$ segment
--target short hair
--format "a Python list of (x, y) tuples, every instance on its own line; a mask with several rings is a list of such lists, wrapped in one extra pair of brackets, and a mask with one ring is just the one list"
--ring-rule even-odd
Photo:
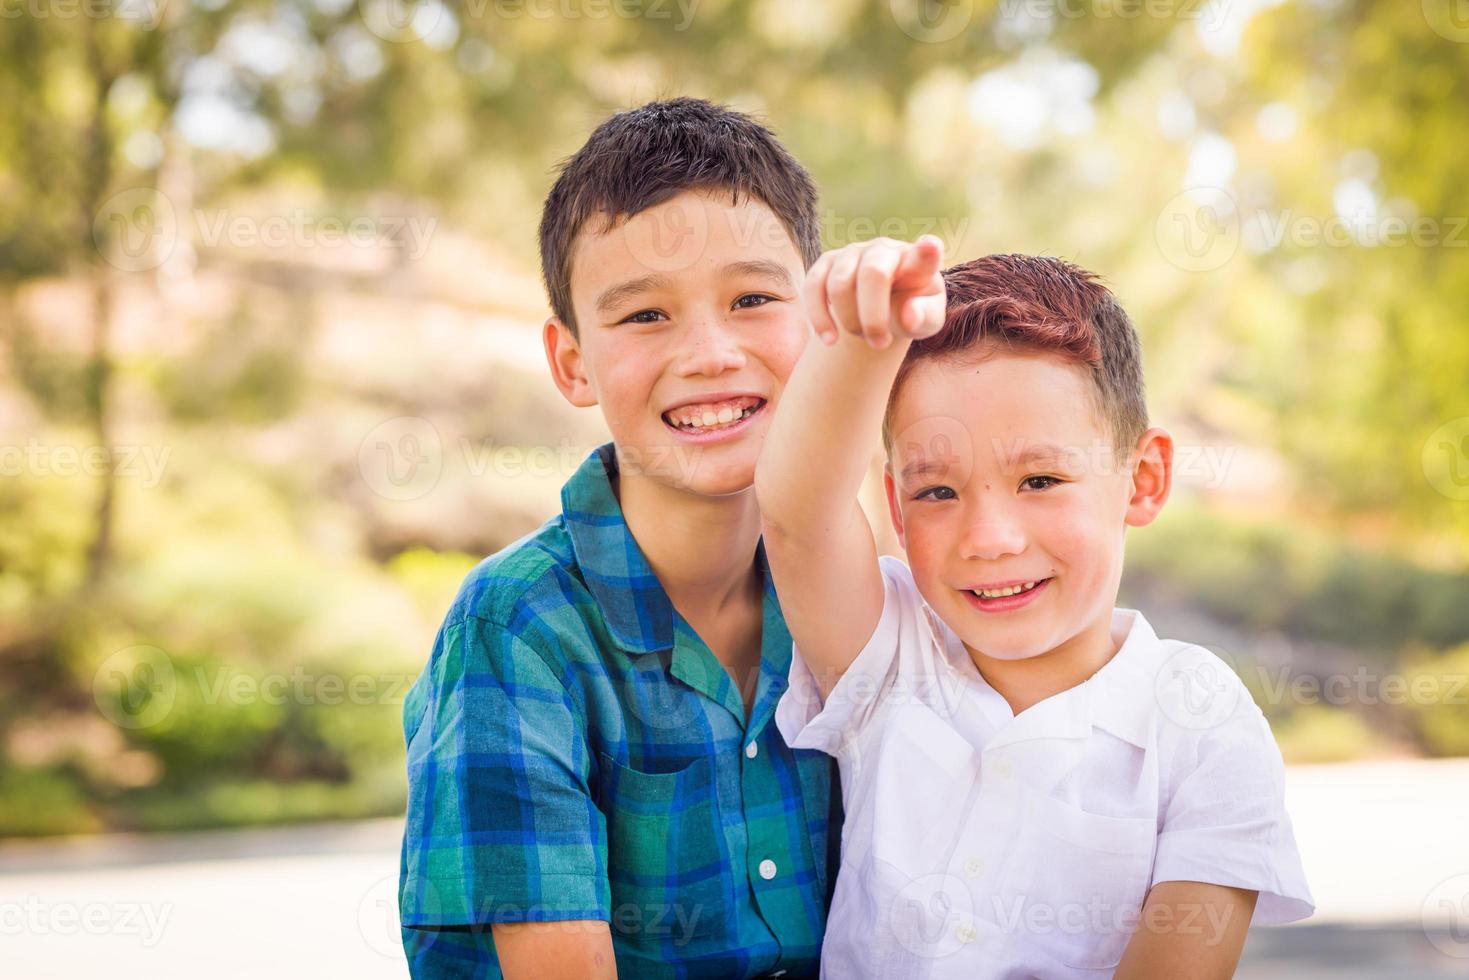
[(614, 114), (599, 125), (576, 153), (562, 163), (559, 174), (544, 204), (539, 230), (542, 271), (553, 313), (577, 334), (571, 299), (571, 254), (576, 237), (593, 217), (601, 219), (603, 231), (687, 190), (729, 191), (735, 204), (748, 197), (761, 201), (782, 221), (808, 269), (822, 251), (814, 180), (766, 127), (744, 113), (699, 99), (673, 98)]
[(988, 256), (945, 269), (946, 307), (944, 328), (937, 334), (912, 343), (901, 365), (890, 393), (883, 424), (883, 445), (891, 452), (893, 415), (899, 393), (915, 366), (929, 360), (962, 362), (1008, 351), (1056, 356), (1089, 369), (1096, 409), (1121, 450), (1129, 450), (1149, 426), (1140, 342), (1130, 318), (1107, 287), (1092, 273), (1069, 262), (1053, 257), (1006, 254)]

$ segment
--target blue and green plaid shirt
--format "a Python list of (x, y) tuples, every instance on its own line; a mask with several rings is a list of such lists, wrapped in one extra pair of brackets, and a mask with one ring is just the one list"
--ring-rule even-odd
[(408, 695), (404, 713), (409, 789), (399, 897), (405, 949), (414, 978), (499, 977), (489, 924), (590, 919), (609, 921), (621, 977), (815, 976), (840, 837), (840, 796), (830, 756), (788, 748), (773, 722), (773, 711), (786, 685), (792, 644), (767, 573), (759, 677), (748, 722), (740, 689), (675, 609), (624, 522), (610, 482), (617, 462), (609, 444), (594, 452), (563, 488), (563, 513), (526, 538), (480, 563), (464, 582), (438, 634), (428, 666)]

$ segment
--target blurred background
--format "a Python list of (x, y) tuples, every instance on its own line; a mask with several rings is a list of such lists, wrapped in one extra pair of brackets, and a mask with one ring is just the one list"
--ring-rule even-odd
[(650, 99), (689, 93), (761, 115), (819, 181), (826, 243), (938, 233), (956, 261), (999, 250), (1059, 254), (1105, 274), (1143, 333), (1153, 416), (1178, 438), (1178, 488), (1159, 522), (1131, 536), (1123, 603), (1143, 607), (1160, 633), (1204, 643), (1235, 666), (1268, 715), (1290, 768), (1290, 805), (1321, 911), (1313, 925), (1254, 934), (1241, 976), (1464, 976), (1469, 958), (1469, 401), (1469, 190), (1463, 168), (1469, 83), (1469, 3), (1459, 0), (697, 0), (0, 0), (0, 959), (5, 977), (232, 976), (404, 975), (394, 919), (396, 849), (404, 800), (401, 706), (459, 581), (474, 564), (556, 513), (559, 485), (605, 435), (599, 416), (565, 406), (543, 370), (535, 225), (556, 166), (606, 114)]

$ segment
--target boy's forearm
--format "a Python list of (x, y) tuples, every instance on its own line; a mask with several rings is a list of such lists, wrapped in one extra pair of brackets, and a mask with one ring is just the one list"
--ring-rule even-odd
[(879, 430), (890, 389), (910, 341), (896, 338), (887, 348), (874, 349), (859, 336), (844, 335), (832, 347), (814, 340), (803, 354), (786, 387), (768, 434), (757, 470), (756, 486), (766, 527), (784, 536), (820, 535), (835, 521), (844, 521), (852, 513), (869, 462), (870, 435)]

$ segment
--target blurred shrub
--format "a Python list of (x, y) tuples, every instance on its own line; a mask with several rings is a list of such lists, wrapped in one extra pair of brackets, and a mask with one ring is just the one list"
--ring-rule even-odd
[(1469, 642), (1440, 655), (1428, 657), (1418, 653), (1405, 671), (1409, 696), (1408, 703), (1415, 731), (1425, 751), (1436, 756), (1469, 756)]
[(1469, 575), (1426, 569), (1398, 555), (1350, 546), (1304, 527), (1242, 522), (1185, 505), (1166, 511), (1156, 524), (1129, 536), (1126, 588), (1197, 607), (1220, 620), (1256, 631), (1275, 631), (1363, 650), (1382, 658), (1414, 641), (1442, 648), (1469, 640)]
[(1372, 728), (1358, 715), (1347, 709), (1317, 704), (1308, 704), (1299, 707), (1280, 718), (1272, 721), (1271, 727), (1286, 763), (1302, 764), (1346, 761), (1363, 757), (1382, 745)]

